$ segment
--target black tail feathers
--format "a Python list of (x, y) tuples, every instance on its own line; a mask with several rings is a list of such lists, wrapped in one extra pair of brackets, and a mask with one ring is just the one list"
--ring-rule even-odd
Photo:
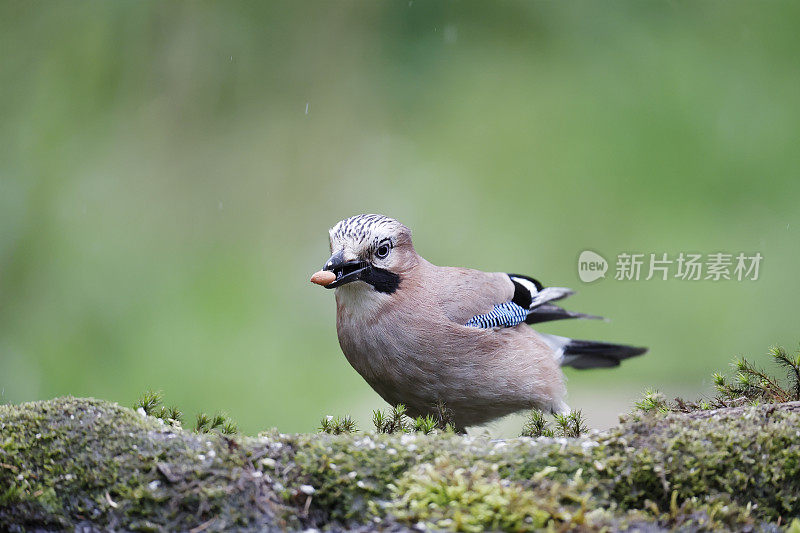
[(578, 369), (582, 369), (619, 366), (622, 360), (647, 353), (648, 349), (643, 347), (584, 340), (576, 340), (572, 339), (564, 346), (562, 366), (570, 366)]

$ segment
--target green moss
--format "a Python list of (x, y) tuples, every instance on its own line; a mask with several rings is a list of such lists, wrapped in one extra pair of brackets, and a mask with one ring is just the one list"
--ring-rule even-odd
[(697, 418), (675, 415), (634, 418), (628, 423), (612, 431), (605, 441), (610, 452), (608, 459), (612, 471), (616, 470), (612, 495), (620, 502), (630, 506), (642, 505), (646, 498), (663, 507), (667, 504), (672, 491), (677, 491), (679, 499), (729, 493), (740, 503), (757, 505), (757, 515), (768, 519), (796, 515), (800, 507), (800, 472), (797, 461), (800, 456), (800, 435), (797, 428), (800, 417), (796, 411), (781, 411), (765, 406), (746, 408), (729, 413), (721, 412)]
[(573, 529), (594, 528), (624, 529), (648, 524), (649, 528), (709, 529), (774, 528), (800, 514), (800, 404), (768, 405), (683, 414), (658, 412), (632, 415), (610, 431), (577, 438), (524, 438), (499, 441), (442, 433), (329, 435), (325, 434), (283, 435), (273, 431), (255, 438), (193, 433), (108, 402), (62, 397), (55, 400), (0, 408), (0, 529), (61, 529), (90, 524), (101, 529), (158, 530), (288, 527), (413, 525), (422, 522), (433, 528), (472, 530), (487, 528), (523, 530), (545, 527)]
[(173, 428), (159, 420), (110, 403), (89, 399), (61, 398), (52, 401), (0, 407), (0, 487), (4, 487), (0, 509), (0, 525), (21, 530), (36, 527), (59, 528), (84, 522), (111, 527), (123, 524), (125, 529), (181, 529), (194, 527), (213, 518), (219, 525), (275, 523), (273, 515), (250, 503), (262, 501), (265, 509), (278, 500), (267, 488), (246, 483), (250, 471), (248, 453), (235, 442), (216, 435), (196, 435)]
[(608, 529), (617, 530), (635, 528), (646, 523), (652, 527), (718, 530), (757, 525), (757, 521), (750, 516), (750, 510), (725, 499), (707, 500), (692, 498), (679, 502), (677, 492), (673, 492), (669, 507), (662, 510), (650, 501), (643, 509), (627, 510), (601, 505), (594, 501), (591, 488), (593, 483), (579, 473), (566, 481), (554, 482), (549, 478), (553, 468), (546, 468), (525, 482), (510, 481), (500, 476), (497, 464), (477, 461), (467, 467), (452, 463), (447, 457), (439, 457), (432, 463), (422, 464), (403, 475), (392, 488), (392, 497), (386, 509), (397, 520), (408, 525), (424, 524), (426, 528), (474, 532), (489, 530), (515, 531)]
[(432, 463), (425, 463), (407, 472), (392, 486), (392, 499), (386, 510), (399, 520), (410, 525), (421, 522), (433, 528), (478, 532), (488, 530), (528, 531), (544, 527), (558, 519), (561, 509), (560, 505), (550, 506), (548, 500), (542, 500), (527, 486), (501, 479), (497, 472), (497, 465), (477, 460), (468, 467), (452, 463), (448, 457), (439, 457)]
[(314, 508), (318, 510), (323, 522), (330, 520), (347, 522), (364, 516), (368, 509), (369, 502), (375, 499), (383, 499), (389, 496), (389, 484), (418, 460), (426, 460), (433, 456), (432, 451), (417, 450), (411, 443), (424, 438), (408, 435), (377, 435), (316, 437), (303, 435), (297, 435), (291, 444), (295, 450), (294, 462), (298, 469), (286, 478), (287, 485), (305, 484), (315, 488)]

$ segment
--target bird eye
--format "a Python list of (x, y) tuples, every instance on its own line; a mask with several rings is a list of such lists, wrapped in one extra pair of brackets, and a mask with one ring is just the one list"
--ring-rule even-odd
[(376, 256), (380, 259), (383, 259), (387, 257), (389, 253), (390, 249), (389, 245), (387, 244), (383, 244), (378, 247), (378, 248), (376, 252)]

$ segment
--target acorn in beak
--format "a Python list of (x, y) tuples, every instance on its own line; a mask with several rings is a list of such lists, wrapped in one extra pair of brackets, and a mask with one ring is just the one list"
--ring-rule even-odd
[(344, 261), (344, 252), (340, 251), (332, 256), (326, 263), (321, 271), (316, 272), (311, 278), (312, 282), (330, 289), (335, 288), (348, 283), (359, 280), (370, 270), (370, 266), (368, 262), (355, 260), (351, 261)]
[(322, 286), (326, 286), (336, 280), (336, 276), (333, 272), (321, 270), (313, 274), (310, 279), (311, 282)]

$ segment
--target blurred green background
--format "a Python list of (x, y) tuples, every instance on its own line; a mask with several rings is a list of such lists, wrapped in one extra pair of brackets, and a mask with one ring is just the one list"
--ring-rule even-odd
[[(800, 6), (795, 3), (706, 2), (631, 3), (413, 2), (166, 3), (134, 2), (2, 2), (0, 8), (0, 386), (4, 403), (66, 395), (95, 396), (128, 405), (150, 387), (187, 412), (226, 410), (248, 434), (274, 425), (287, 432), (314, 430), (324, 414), (352, 414), (367, 428), (371, 409), (385, 405), (347, 364), (336, 341), (333, 294), (307, 282), (328, 257), (327, 229), (341, 219), (361, 212), (387, 213), (413, 228), (417, 251), (434, 263), (532, 274), (547, 284), (578, 288), (566, 307), (610, 317), (612, 322), (559, 323), (543, 329), (557, 334), (648, 345), (652, 352), (613, 371), (568, 372), (571, 407), (584, 409), (595, 428), (610, 423), (646, 386), (694, 397), (711, 392), (710, 375), (741, 353), (762, 361), (770, 344), (797, 347), (800, 171)], [(583, 249), (596, 250), (612, 262), (618, 252), (759, 252), (764, 256), (759, 281), (615, 281), (611, 270), (607, 279), (584, 285), (577, 277), (576, 258)], [(495, 423), (490, 430), (512, 434), (519, 428)]]

